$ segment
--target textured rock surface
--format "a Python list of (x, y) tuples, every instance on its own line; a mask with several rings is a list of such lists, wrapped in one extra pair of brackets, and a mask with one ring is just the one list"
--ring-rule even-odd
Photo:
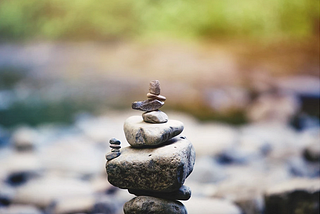
[(320, 185), (320, 179), (294, 179), (281, 184), (279, 184), (267, 190), (265, 196), (265, 214), (289, 214), (293, 213), (302, 214), (306, 213), (311, 214), (319, 214), (319, 207)]
[(133, 103), (132, 104), (132, 108), (137, 110), (146, 111), (152, 111), (156, 110), (160, 108), (164, 105), (164, 102), (162, 102), (158, 100), (147, 100), (143, 101), (137, 101)]
[(168, 120), (168, 122), (160, 124), (152, 124), (144, 122), (141, 116), (132, 116), (127, 119), (124, 124), (124, 130), (126, 138), (130, 145), (134, 147), (140, 147), (157, 146), (176, 136), (182, 132), (184, 128), (183, 123), (179, 121), (173, 120)]
[(188, 200), (191, 196), (191, 189), (188, 187), (184, 185), (179, 189), (179, 190), (167, 193), (150, 191), (138, 190), (128, 189), (129, 193), (134, 194), (138, 196), (150, 196), (167, 199), (172, 200)]
[(168, 116), (163, 112), (159, 110), (156, 111), (146, 112), (142, 114), (143, 120), (144, 122), (151, 123), (164, 123), (168, 121)]
[(120, 188), (152, 191), (171, 192), (179, 189), (183, 184), (188, 175), (192, 172), (195, 161), (195, 151), (192, 145), (188, 140), (181, 137), (176, 137), (166, 142), (166, 145), (156, 148), (148, 148), (138, 149), (131, 147), (123, 148), (119, 157), (107, 162), (106, 167), (109, 183)]
[(163, 199), (147, 196), (139, 196), (135, 198), (134, 198), (126, 203), (125, 202), (124, 209), (124, 213), (127, 214), (144, 214), (148, 213), (157, 214), (187, 214), (187, 212), (184, 206), (181, 202)]
[(159, 95), (160, 93), (160, 82), (158, 80), (154, 80), (150, 82), (149, 85), (149, 92), (152, 94)]

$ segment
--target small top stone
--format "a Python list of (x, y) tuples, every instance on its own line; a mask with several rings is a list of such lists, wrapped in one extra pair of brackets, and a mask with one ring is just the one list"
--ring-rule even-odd
[(149, 87), (149, 92), (152, 94), (159, 95), (160, 93), (160, 82), (158, 80), (154, 80), (150, 82)]
[(118, 139), (114, 138), (110, 139), (109, 143), (112, 144), (120, 145), (121, 143)]

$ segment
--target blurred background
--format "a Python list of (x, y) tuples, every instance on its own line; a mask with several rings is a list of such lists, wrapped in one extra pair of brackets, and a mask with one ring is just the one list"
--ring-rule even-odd
[[(268, 201), (275, 189), (279, 192), (302, 200), (300, 207), (283, 199), (281, 206), (290, 207), (291, 211), (299, 210), (303, 213), (319, 212), (318, 200), (320, 187), (320, 136), (319, 109), (320, 87), (319, 58), (319, 0), (294, 0), (190, 1), (146, 0), (134, 1), (120, 0), (116, 1), (8, 0), (0, 0), (0, 213), (106, 213), (115, 214), (122, 213), (122, 204), (135, 196), (111, 186), (106, 179), (104, 155), (109, 151), (108, 142), (111, 137), (119, 138), (123, 145), (127, 146), (122, 127), (126, 117), (142, 113), (131, 109), (131, 102), (145, 99), (150, 80), (161, 81), (161, 94), (168, 98), (162, 110), (172, 119), (181, 120), (185, 125), (184, 135), (193, 143), (197, 154), (195, 169), (186, 183), (193, 191), (192, 199), (184, 203), (189, 213), (276, 213)], [(294, 194), (297, 189), (307, 194), (305, 201)]]

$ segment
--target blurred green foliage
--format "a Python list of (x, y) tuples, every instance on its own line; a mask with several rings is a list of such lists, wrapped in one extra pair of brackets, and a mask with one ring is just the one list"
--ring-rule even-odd
[(133, 1), (125, 0), (109, 1), (87, 0), (26, 0), (0, 0), (0, 39), (5, 40), (36, 39), (61, 40), (79, 40), (90, 39), (107, 40), (120, 38), (153, 38), (158, 37), (199, 38), (213, 38), (217, 37), (230, 38), (237, 38), (241, 37), (263, 39), (289, 39), (304, 38), (314, 34), (317, 30), (319, 18), (319, 0), (244, 0), (240, 1), (224, 0), (201, 0), (197, 1), (187, 0), (145, 0)]

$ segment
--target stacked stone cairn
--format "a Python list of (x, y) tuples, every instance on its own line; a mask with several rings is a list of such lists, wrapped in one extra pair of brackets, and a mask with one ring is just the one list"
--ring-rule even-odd
[(183, 204), (177, 200), (188, 200), (191, 196), (191, 192), (190, 188), (184, 185), (185, 180), (192, 172), (195, 161), (195, 151), (193, 145), (184, 137), (179, 134), (183, 131), (184, 127), (182, 122), (174, 120), (169, 120), (167, 115), (158, 109), (164, 105), (166, 98), (160, 94), (160, 84), (158, 80), (150, 82), (149, 92), (145, 101), (140, 101), (132, 103), (132, 108), (144, 111), (143, 116), (132, 116), (127, 119), (124, 124), (124, 130), (125, 136), (130, 146), (120, 149), (120, 142), (113, 137), (110, 141), (111, 152), (106, 155), (107, 162), (106, 169), (108, 176), (108, 181), (115, 186), (124, 189), (128, 189), (128, 192), (137, 196), (124, 204), (124, 214), (143, 214), (147, 213), (160, 214), (186, 214), (187, 212)]

